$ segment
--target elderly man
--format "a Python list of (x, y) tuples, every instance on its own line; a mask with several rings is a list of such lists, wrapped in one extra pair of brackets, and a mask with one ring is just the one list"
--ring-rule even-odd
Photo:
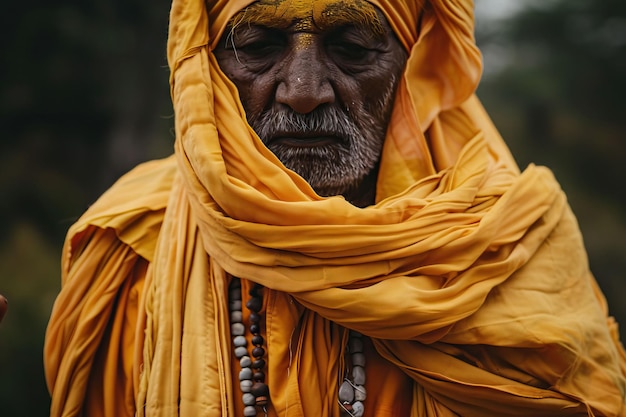
[(174, 157), (143, 164), (119, 180), (69, 231), (63, 258), (63, 287), (52, 312), (45, 345), (46, 378), (52, 395), (51, 416), (359, 416), (625, 416), (626, 360), (614, 321), (607, 314), (604, 299), (588, 269), (582, 239), (562, 191), (548, 170), (534, 165), (520, 172), (474, 94), (482, 68), (474, 40), (471, 0), (390, 1), (339, 0), (173, 0), (168, 49), (177, 137)]

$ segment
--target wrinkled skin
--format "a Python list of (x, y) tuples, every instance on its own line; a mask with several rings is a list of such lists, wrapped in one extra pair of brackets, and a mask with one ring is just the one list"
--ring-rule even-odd
[[(249, 123), (264, 143), (286, 166), (305, 178), (318, 194), (325, 196), (342, 195), (355, 205), (362, 207), (373, 203), (378, 166), (397, 85), (405, 65), (407, 55), (383, 15), (366, 1), (339, 2), (311, 0), (300, 2), (286, 13), (278, 13), (274, 5), (281, 2), (266, 0), (253, 4), (235, 17), (214, 52), (223, 71), (237, 86)], [(360, 21), (354, 19), (354, 13), (363, 15), (363, 10), (370, 14)]]

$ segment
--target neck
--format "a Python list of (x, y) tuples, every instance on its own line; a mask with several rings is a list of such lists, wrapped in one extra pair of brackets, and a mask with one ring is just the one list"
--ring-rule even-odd
[(376, 185), (378, 174), (378, 168), (375, 168), (355, 187), (342, 194), (346, 200), (356, 207), (363, 208), (374, 204), (376, 195)]

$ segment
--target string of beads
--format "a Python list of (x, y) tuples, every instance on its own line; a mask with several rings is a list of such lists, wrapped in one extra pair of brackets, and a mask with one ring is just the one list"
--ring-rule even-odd
[(362, 417), (364, 413), (364, 402), (367, 396), (365, 385), (366, 378), (365, 369), (365, 357), (363, 349), (363, 342), (361, 334), (351, 330), (349, 335), (347, 352), (350, 356), (352, 365), (351, 379), (346, 377), (340, 386), (338, 394), (338, 401), (342, 414), (354, 417)]
[(262, 293), (262, 286), (255, 284), (249, 291), (250, 299), (246, 302), (246, 306), (250, 311), (249, 319), (250, 323), (249, 330), (252, 335), (252, 359), (248, 351), (248, 342), (245, 336), (245, 326), (243, 322), (241, 287), (240, 280), (233, 278), (229, 290), (229, 303), (231, 326), (231, 334), (233, 342), (235, 356), (239, 360), (241, 368), (239, 375), (240, 386), (242, 393), (242, 399), (244, 406), (243, 417), (253, 417), (257, 415), (257, 407), (261, 409), (266, 416), (269, 402), (269, 388), (265, 381), (265, 374), (264, 370), (266, 363), (265, 358), (264, 339), (261, 334), (261, 318), (259, 314), (263, 304)]
[[(239, 375), (240, 385), (244, 407), (243, 413), (244, 417), (253, 417), (257, 416), (259, 409), (267, 416), (267, 407), (270, 401), (269, 388), (265, 381), (265, 358), (264, 339), (261, 334), (261, 319), (260, 312), (263, 305), (262, 286), (255, 283), (249, 292), (250, 299), (246, 302), (246, 306), (250, 312), (249, 319), (250, 324), (249, 330), (252, 335), (252, 356), (249, 355), (245, 326), (243, 322), (241, 283), (239, 279), (233, 278), (229, 288), (229, 307), (231, 327), (231, 333), (235, 356), (239, 361), (241, 369)], [(352, 367), (351, 372), (351, 379), (346, 377), (340, 386), (338, 393), (338, 402), (343, 416), (362, 417), (364, 413), (364, 401), (367, 395), (364, 387), (366, 378), (365, 371), (365, 356), (363, 350), (363, 342), (361, 334), (354, 331), (350, 331), (346, 353), (350, 355)]]

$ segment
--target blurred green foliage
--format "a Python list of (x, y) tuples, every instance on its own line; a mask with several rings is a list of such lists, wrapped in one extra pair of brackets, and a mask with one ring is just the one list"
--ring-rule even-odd
[(0, 69), (3, 82), (0, 88), (0, 112), (4, 134), (0, 144), (0, 290), (9, 300), (9, 310), (0, 328), (0, 415), (10, 417), (48, 416), (49, 398), (43, 375), (43, 346), (44, 334), (53, 301), (60, 287), (60, 254), (66, 230), (116, 178), (138, 162), (170, 154), (172, 150), (172, 111), (169, 98), (168, 73), (165, 53), (169, 1), (126, 0), (60, 1), (33, 0), (13, 3), (10, 12), (0, 14), (0, 23), (9, 36), (2, 37), (4, 62)]
[[(0, 111), (5, 132), (0, 146), (0, 290), (9, 300), (9, 312), (0, 327), (0, 411), (3, 416), (47, 416), (49, 401), (43, 376), (42, 353), (45, 326), (60, 283), (60, 253), (66, 229), (117, 177), (140, 161), (168, 155), (172, 147), (172, 119), (165, 54), (169, 2), (99, 0), (88, 2), (35, 0), (11, 4), (13, 12), (0, 14), (1, 24), (11, 36), (2, 38), (5, 64), (1, 66)], [(626, 94), (626, 1), (552, 0), (525, 11), (511, 20), (478, 25), (478, 42), (493, 59), (495, 70), (488, 69), (478, 93), (522, 167), (531, 162), (551, 166), (562, 184), (581, 223), (593, 269), (607, 295), (611, 310), (621, 323), (626, 323), (626, 281), (623, 272), (626, 268), (625, 153), (626, 114), (622, 101)]]
[(626, 275), (626, 168), (626, 78), (626, 2), (619, 0), (605, 0), (598, 2), (583, 0), (553, 0), (535, 3), (510, 19), (477, 28), (477, 39), (485, 52), (486, 61), (496, 64), (498, 71), (488, 72), (479, 88), (478, 93), (522, 168), (531, 163), (550, 166), (563, 187), (578, 218), (588, 251), (591, 267), (609, 302), (610, 311), (622, 323), (626, 323)]

